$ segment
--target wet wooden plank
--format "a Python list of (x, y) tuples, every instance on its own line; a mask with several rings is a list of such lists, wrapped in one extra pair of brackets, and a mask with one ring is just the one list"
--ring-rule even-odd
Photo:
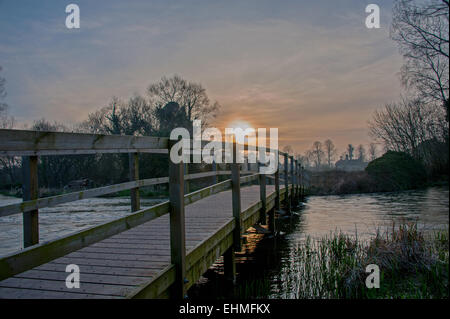
[[(83, 274), (100, 274), (107, 275), (124, 276), (145, 277), (147, 278), (152, 277), (158, 272), (153, 269), (142, 268), (110, 267), (112, 266), (106, 267), (102, 266), (82, 265), (81, 268)], [(65, 273), (66, 264), (60, 264), (51, 262), (40, 266), (35, 268), (35, 270), (58, 271), (64, 271)]]
[(109, 260), (97, 258), (98, 259), (92, 259), (72, 257), (71, 258), (63, 257), (53, 262), (55, 263), (61, 263), (66, 265), (71, 264), (76, 264), (80, 266), (83, 265), (102, 266), (106, 267), (110, 266), (112, 267), (135, 268), (156, 269), (160, 269), (167, 265), (167, 262), (157, 261), (131, 261)]
[(78, 251), (80, 252), (75, 252), (70, 254), (65, 257), (68, 258), (84, 258), (88, 260), (93, 259), (113, 260), (118, 261), (150, 261), (165, 262), (169, 263), (170, 259), (170, 255), (159, 255), (153, 254), (149, 255), (127, 254), (98, 253), (98, 252), (93, 253), (89, 252), (84, 252)]
[(89, 294), (96, 294), (110, 296), (124, 296), (129, 293), (135, 288), (131, 285), (123, 285), (97, 284), (86, 283), (80, 284), (80, 288), (67, 288), (66, 285), (65, 280), (57, 281), (41, 279), (32, 279), (11, 277), (0, 282), (0, 287), (32, 289), (56, 291), (69, 292), (73, 292)]
[(29, 289), (15, 288), (7, 288), (5, 287), (0, 289), (0, 299), (123, 299), (123, 297), (117, 296), (112, 296), (93, 294), (87, 294), (72, 292), (64, 292), (44, 290)]
[[(94, 274), (86, 273), (84, 267), (80, 267), (80, 286), (82, 286), (86, 283), (119, 285), (133, 286), (141, 284), (145, 282), (151, 278), (151, 276), (147, 277), (123, 276), (116, 275), (98, 274)], [(41, 279), (39, 280), (52, 280), (64, 283), (66, 279), (69, 274), (64, 271), (30, 270), (17, 275), (13, 278)]]
[(115, 248), (105, 247), (87, 247), (82, 250), (83, 252), (96, 253), (109, 253), (114, 254), (137, 255), (170, 255), (170, 251), (168, 247), (163, 247), (163, 249), (139, 249), (121, 248), (113, 247)]

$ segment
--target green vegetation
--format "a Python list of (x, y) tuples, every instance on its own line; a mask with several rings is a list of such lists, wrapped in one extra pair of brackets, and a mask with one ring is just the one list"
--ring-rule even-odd
[(448, 176), (444, 175), (438, 180), (428, 180), (426, 169), (421, 161), (415, 159), (407, 153), (401, 152), (389, 151), (382, 156), (370, 162), (364, 171), (346, 171), (332, 170), (313, 173), (311, 177), (311, 185), (309, 190), (311, 195), (346, 194), (359, 193), (386, 192), (407, 190), (420, 188), (428, 186), (441, 186), (448, 185)]
[[(294, 247), (279, 265), (271, 265), (277, 269), (272, 271), (259, 267), (255, 264), (251, 271), (238, 271), (237, 286), (227, 282), (223, 274), (212, 271), (208, 274), (209, 284), (205, 286), (194, 286), (189, 293), (190, 298), (238, 299), (278, 298), (297, 299), (434, 299), (449, 298), (449, 237), (448, 230), (425, 233), (419, 230), (416, 223), (402, 223), (383, 232), (378, 230), (373, 238), (367, 240), (337, 232), (318, 239), (308, 237)], [(371, 264), (378, 265), (380, 272), (379, 288), (366, 288), (366, 280), (370, 273), (366, 273), (366, 267)]]
[(425, 167), (418, 161), (406, 153), (393, 151), (389, 151), (381, 157), (376, 159), (368, 164), (366, 171), (376, 184), (379, 191), (392, 191), (418, 188), (426, 184), (426, 174)]
[[(383, 234), (378, 233), (374, 238), (367, 243), (341, 233), (317, 240), (308, 239), (297, 247), (294, 257), (298, 269), (295, 270), (298, 289), (297, 298), (444, 298), (448, 298), (449, 246), (448, 231), (435, 233), (428, 237), (418, 230), (416, 224), (404, 224)], [(368, 264), (377, 264), (380, 269), (380, 288), (367, 289), (365, 282), (368, 275), (364, 270)]]

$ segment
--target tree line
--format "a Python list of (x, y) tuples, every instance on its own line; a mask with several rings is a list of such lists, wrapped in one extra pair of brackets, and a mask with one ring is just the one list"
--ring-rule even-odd
[[(339, 155), (339, 150), (331, 139), (328, 139), (323, 142), (319, 141), (315, 141), (310, 148), (303, 153), (297, 153), (296, 158), (304, 168), (317, 170), (324, 169), (332, 169), (334, 166), (337, 160), (358, 160), (363, 162), (372, 161), (378, 157), (379, 151), (376, 143), (371, 143), (367, 146), (360, 144), (355, 148), (353, 144), (349, 144), (343, 152)], [(283, 151), (291, 153), (294, 152), (292, 146), (288, 145), (283, 148)]]
[(375, 112), (369, 123), (370, 132), (371, 136), (383, 143), (385, 150), (407, 153), (417, 160), (423, 163), (430, 177), (434, 178), (444, 175), (448, 176), (449, 160), (449, 0), (418, 1), (412, 0), (395, 0), (393, 12), (393, 20), (391, 28), (391, 37), (397, 44), (404, 59), (404, 63), (400, 71), (402, 83), (406, 90), (406, 95), (396, 102), (389, 103)]
[[(170, 77), (164, 77), (159, 81), (148, 86), (145, 96), (136, 94), (127, 100), (123, 100), (117, 97), (113, 97), (108, 105), (88, 114), (87, 119), (71, 126), (56, 122), (51, 122), (43, 118), (34, 122), (29, 129), (40, 131), (68, 132), (144, 136), (168, 136), (174, 127), (184, 127), (191, 131), (194, 120), (201, 119), (203, 125), (207, 125), (210, 120), (216, 116), (220, 106), (217, 102), (211, 102), (201, 84), (188, 81), (177, 75)], [(88, 155), (53, 156), (40, 156), (38, 170), (39, 174), (38, 179), (41, 187), (51, 189), (61, 189), (71, 181), (88, 177), (94, 185), (103, 185), (123, 182), (129, 180), (128, 163), (128, 154), (90, 154)], [(19, 189), (22, 180), (21, 171), (21, 158), (15, 157), (0, 157), (0, 164), (1, 188), (14, 186)], [(167, 175), (168, 164), (166, 155), (151, 154), (141, 154), (140, 159), (140, 168), (141, 178), (159, 177)], [(7, 104), (1, 104), (1, 110), (2, 128), (12, 128), (14, 120), (6, 114)], [(0, 97), (4, 96), (4, 79), (0, 77)]]

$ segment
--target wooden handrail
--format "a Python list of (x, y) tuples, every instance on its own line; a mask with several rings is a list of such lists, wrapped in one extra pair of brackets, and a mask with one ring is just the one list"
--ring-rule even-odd
[[(79, 200), (105, 195), (135, 188), (161, 184), (166, 184), (170, 181), (168, 177), (162, 177), (158, 178), (155, 178), (133, 181), (84, 190), (58, 195), (40, 198), (33, 200), (2, 206), (0, 206), (0, 217), (10, 216), (15, 214), (28, 212), (36, 209), (54, 206)], [(230, 175), (232, 171), (218, 171), (214, 172), (205, 172), (185, 175), (185, 180), (191, 180), (221, 175)], [(245, 183), (254, 179), (253, 177), (243, 176), (241, 183)]]
[[(155, 153), (168, 154), (168, 137), (120, 135), (60, 132), (8, 129), (0, 129), (0, 155), (5, 156), (57, 155), (97, 154), (98, 153), (131, 153), (135, 152), (144, 153)], [(280, 156), (287, 154), (278, 150), (265, 147), (253, 146), (259, 150), (264, 150), (267, 152), (276, 152)], [(222, 140), (223, 149), (230, 147), (231, 143)], [(249, 147), (249, 144), (245, 143), (237, 146)], [(211, 141), (201, 141), (202, 146)]]
[(0, 155), (9, 156), (51, 155), (65, 155), (84, 154), (107, 153), (130, 153), (134, 152), (151, 153), (167, 153), (168, 141), (170, 139), (163, 137), (157, 137), (117, 135), (86, 134), (84, 133), (69, 133), (4, 129), (0, 129)]

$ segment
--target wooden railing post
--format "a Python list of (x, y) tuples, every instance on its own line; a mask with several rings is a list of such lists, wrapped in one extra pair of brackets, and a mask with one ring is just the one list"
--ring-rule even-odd
[[(213, 160), (212, 167), (212, 171), (216, 173), (217, 175), (217, 165), (215, 161), (216, 160)], [(218, 180), (218, 176), (216, 175), (214, 175), (213, 178), (213, 184), (217, 184)]]
[(299, 168), (298, 160), (296, 158), (295, 163), (295, 179), (296, 183), (295, 188), (295, 199), (297, 205), (299, 202)]
[(274, 208), (269, 211), (269, 230), (272, 234), (276, 234), (275, 215), (275, 211), (279, 212), (280, 210), (280, 198), (279, 169), (278, 160), (277, 163), (277, 169), (274, 174), (275, 193), (276, 193), (275, 199), (275, 203)]
[[(139, 180), (139, 153), (130, 153), (129, 156), (129, 165), (130, 179), (131, 181), (135, 181)], [(140, 200), (139, 187), (138, 187), (131, 189), (130, 193), (131, 201), (131, 211), (134, 212), (140, 210)]]
[[(267, 208), (266, 201), (266, 175), (264, 174), (259, 173), (260, 196), (260, 199), (262, 204), (260, 212), (260, 216), (259, 220), (260, 224), (265, 225), (267, 224), (267, 220), (266, 209)], [(259, 166), (257, 170), (260, 170)]]
[[(175, 277), (175, 281), (171, 288), (171, 296), (175, 299), (181, 299), (185, 297), (186, 250), (185, 247), (185, 221), (184, 198), (184, 175), (183, 162), (176, 164), (172, 162), (169, 157), (169, 189), (170, 211), (170, 239), (171, 263), (175, 265), (176, 274)], [(172, 147), (177, 141), (169, 140), (169, 154)]]
[(284, 171), (285, 191), (285, 208), (288, 213), (291, 213), (291, 202), (289, 196), (289, 182), (288, 163), (288, 155), (286, 152), (284, 155)]
[(291, 191), (291, 206), (294, 207), (295, 205), (295, 177), (294, 164), (294, 160), (293, 156), (290, 156), (291, 161), (290, 162), (291, 181), (292, 186)]
[(280, 210), (280, 181), (279, 166), (277, 163), (277, 169), (275, 173), (274, 174), (275, 190), (276, 194), (275, 203), (275, 210), (278, 211)]
[(234, 245), (235, 251), (241, 251), (241, 206), (240, 183), (240, 167), (238, 162), (237, 164), (237, 146), (234, 142), (233, 149), (233, 163), (231, 164), (232, 194), (232, 203), (233, 215), (235, 222), (235, 226), (233, 238)]
[(235, 254), (235, 250), (233, 246), (230, 247), (230, 248), (226, 250), (223, 256), (224, 260), (224, 274), (226, 279), (230, 281), (234, 284), (236, 283), (236, 273)]
[(233, 231), (233, 245), (225, 251), (223, 256), (224, 264), (224, 272), (226, 279), (235, 283), (236, 279), (235, 251), (241, 251), (241, 210), (240, 187), (240, 165), (237, 161), (237, 146), (235, 141), (233, 147), (233, 162), (231, 165), (231, 174), (232, 196), (232, 207), (233, 215), (235, 222), (235, 227)]
[[(23, 156), (22, 159), (23, 183), (23, 201), (33, 200), (38, 198), (38, 156)], [(31, 211), (23, 213), (23, 244), (24, 248), (34, 245), (39, 243), (39, 228), (38, 209), (36, 209)]]
[[(184, 183), (184, 192), (185, 194), (189, 194), (190, 192), (190, 185), (188, 180), (185, 180)], [(188, 163), (184, 163), (184, 176), (190, 175), (189, 174), (189, 170)]]
[(305, 192), (304, 187), (304, 170), (303, 166), (301, 166), (300, 171), (300, 177), (301, 193), (301, 200), (303, 203), (304, 199), (304, 190)]

